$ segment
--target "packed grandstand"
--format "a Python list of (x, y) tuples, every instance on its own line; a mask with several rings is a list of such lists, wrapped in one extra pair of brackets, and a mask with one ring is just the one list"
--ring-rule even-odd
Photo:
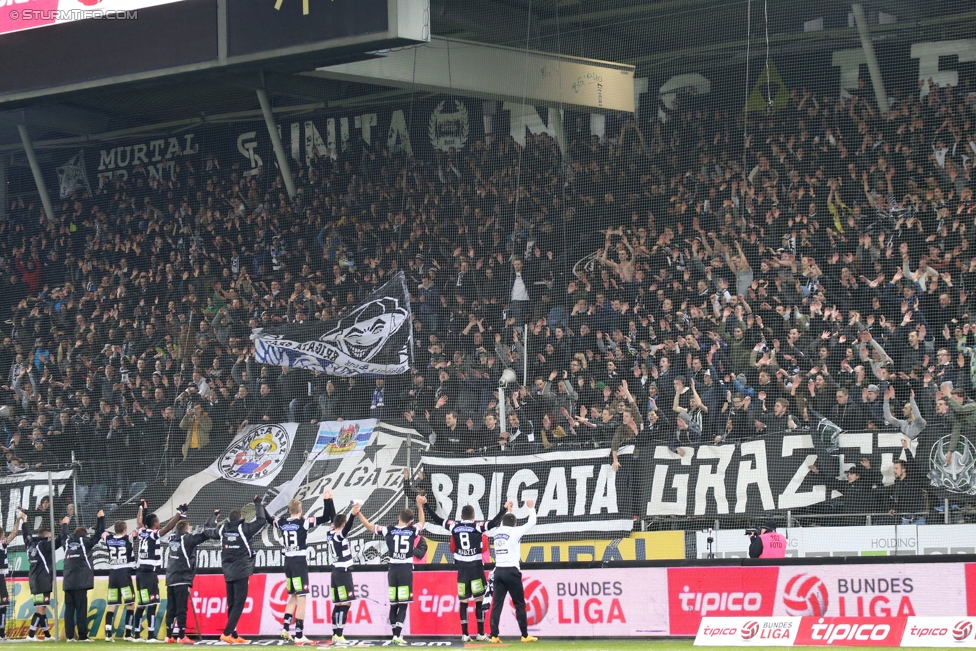
[[(777, 111), (749, 117), (719, 106), (675, 107), (658, 120), (609, 119), (603, 136), (590, 135), (587, 123), (566, 121), (566, 152), (547, 134), (525, 136), (523, 145), (502, 133), (426, 158), (391, 152), (386, 143), (349, 140), (345, 148), (294, 162), (299, 195), (291, 201), (273, 165), (249, 170), (223, 154), (178, 162), (171, 179), (153, 178), (137, 165), (128, 176), (77, 189), (47, 217), (32, 197), (12, 197), (0, 230), (4, 290), (1, 294), (5, 472), (76, 465), (82, 486), (101, 485), (104, 504), (128, 500), (130, 488), (168, 465), (207, 466), (248, 424), (375, 419), (414, 430), (440, 456), (489, 458), (601, 449), (612, 459), (621, 515), (641, 522), (654, 515), (643, 507), (661, 445), (677, 459), (701, 446), (737, 446), (811, 431), (816, 446), (835, 452), (824, 421), (844, 432), (901, 431), (908, 449), (893, 481), (883, 481), (878, 462), (847, 455), (848, 479), (841, 482), (836, 455), (809, 467), (803, 482), (835, 484), (840, 494), (805, 509), (908, 518), (942, 504), (942, 487), (929, 479), (930, 451), (968, 458), (976, 371), (976, 329), (969, 324), (976, 293), (976, 261), (967, 254), (976, 211), (971, 184), (973, 97), (966, 88), (932, 86), (924, 97), (906, 92), (882, 115), (867, 91), (828, 96), (795, 88)], [(404, 375), (345, 377), (257, 362), (252, 332), (340, 318), (397, 274), (403, 274), (412, 308), (411, 364)], [(499, 428), (499, 378), (510, 367), (520, 380), (505, 395), (507, 428)]]

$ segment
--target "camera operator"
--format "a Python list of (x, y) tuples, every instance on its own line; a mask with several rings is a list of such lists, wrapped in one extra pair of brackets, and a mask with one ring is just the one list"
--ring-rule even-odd
[(753, 529), (746, 532), (750, 538), (749, 555), (750, 558), (785, 558), (787, 539), (776, 531), (776, 523), (772, 520), (767, 520), (762, 527), (758, 530)]

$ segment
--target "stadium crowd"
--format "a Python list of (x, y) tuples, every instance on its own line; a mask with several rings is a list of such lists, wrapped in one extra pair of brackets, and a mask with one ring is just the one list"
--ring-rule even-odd
[[(953, 433), (950, 455), (976, 427), (976, 328), (970, 317), (976, 296), (976, 263), (967, 240), (976, 227), (971, 175), (976, 153), (976, 100), (962, 89), (931, 87), (929, 94), (906, 93), (882, 116), (866, 91), (833, 98), (797, 89), (780, 111), (748, 116), (706, 104), (667, 111), (667, 121), (609, 120), (606, 139), (590, 136), (586, 119), (566, 120), (567, 153), (548, 135), (527, 135), (524, 148), (505, 135), (427, 158), (392, 155), (382, 146), (351, 141), (343, 152), (293, 164), (300, 195), (291, 202), (273, 168), (251, 175), (219, 158), (177, 164), (176, 181), (162, 182), (139, 173), (63, 202), (49, 217), (29, 197), (14, 200), (0, 226), (2, 404), (11, 406), (1, 441), (9, 472), (79, 459), (84, 473), (108, 475), (124, 486), (165, 454), (177, 462), (208, 464), (241, 427), (250, 423), (376, 418), (409, 422), (445, 454), (526, 453), (557, 448), (608, 446), (626, 484), (639, 482), (639, 458), (652, 445), (667, 444), (677, 455), (698, 444), (777, 436), (828, 418), (847, 430), (894, 428), (923, 443)], [(413, 297), (415, 364), (408, 376), (341, 380), (310, 372), (256, 364), (249, 336), (253, 328), (333, 318), (401, 270)], [(916, 448), (889, 491), (857, 506), (915, 512), (921, 505), (923, 447)], [(529, 382), (507, 393), (507, 432), (498, 423), (498, 379), (511, 366), (520, 378), (527, 357)]]

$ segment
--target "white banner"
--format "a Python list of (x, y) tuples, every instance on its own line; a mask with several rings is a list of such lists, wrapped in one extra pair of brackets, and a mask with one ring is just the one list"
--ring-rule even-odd
[(750, 618), (734, 617), (704, 617), (702, 621), (694, 642), (694, 646), (793, 646), (800, 623), (801, 617)]
[(971, 648), (976, 648), (976, 636), (974, 632), (976, 628), (976, 618), (968, 617), (909, 617), (902, 640), (901, 647)]
[(241, 432), (221, 455), (206, 469), (207, 473), (216, 477), (259, 486), (268, 486), (280, 472), (291, 451), (298, 425), (295, 423), (250, 425)]
[[(779, 527), (778, 531), (787, 538), (787, 557), (873, 556), (902, 555), (918, 555), (920, 531), (935, 530), (930, 536), (943, 537), (945, 531), (956, 527), (903, 525), (856, 527)], [(749, 539), (743, 529), (725, 529), (716, 531), (696, 531), (697, 558), (707, 559), (710, 551), (717, 558), (748, 558)], [(976, 534), (976, 525), (969, 525), (969, 540), (972, 549)], [(708, 538), (713, 538), (709, 549)]]

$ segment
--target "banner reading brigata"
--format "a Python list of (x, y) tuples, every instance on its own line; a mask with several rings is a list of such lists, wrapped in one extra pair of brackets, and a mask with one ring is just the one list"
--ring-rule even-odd
[[(437, 510), (443, 517), (460, 519), (460, 508), (469, 504), (475, 507), (476, 519), (491, 519), (508, 499), (515, 503), (515, 516), (522, 518), (528, 515), (527, 500), (535, 500), (538, 523), (529, 536), (571, 533), (607, 537), (611, 534), (631, 531), (633, 524), (632, 519), (622, 516), (618, 503), (615, 473), (612, 468), (608, 449), (570, 452), (554, 452), (522, 456), (470, 457), (465, 458), (424, 456), (422, 462), (430, 478)], [(443, 529), (429, 525), (432, 533), (446, 535)]]

